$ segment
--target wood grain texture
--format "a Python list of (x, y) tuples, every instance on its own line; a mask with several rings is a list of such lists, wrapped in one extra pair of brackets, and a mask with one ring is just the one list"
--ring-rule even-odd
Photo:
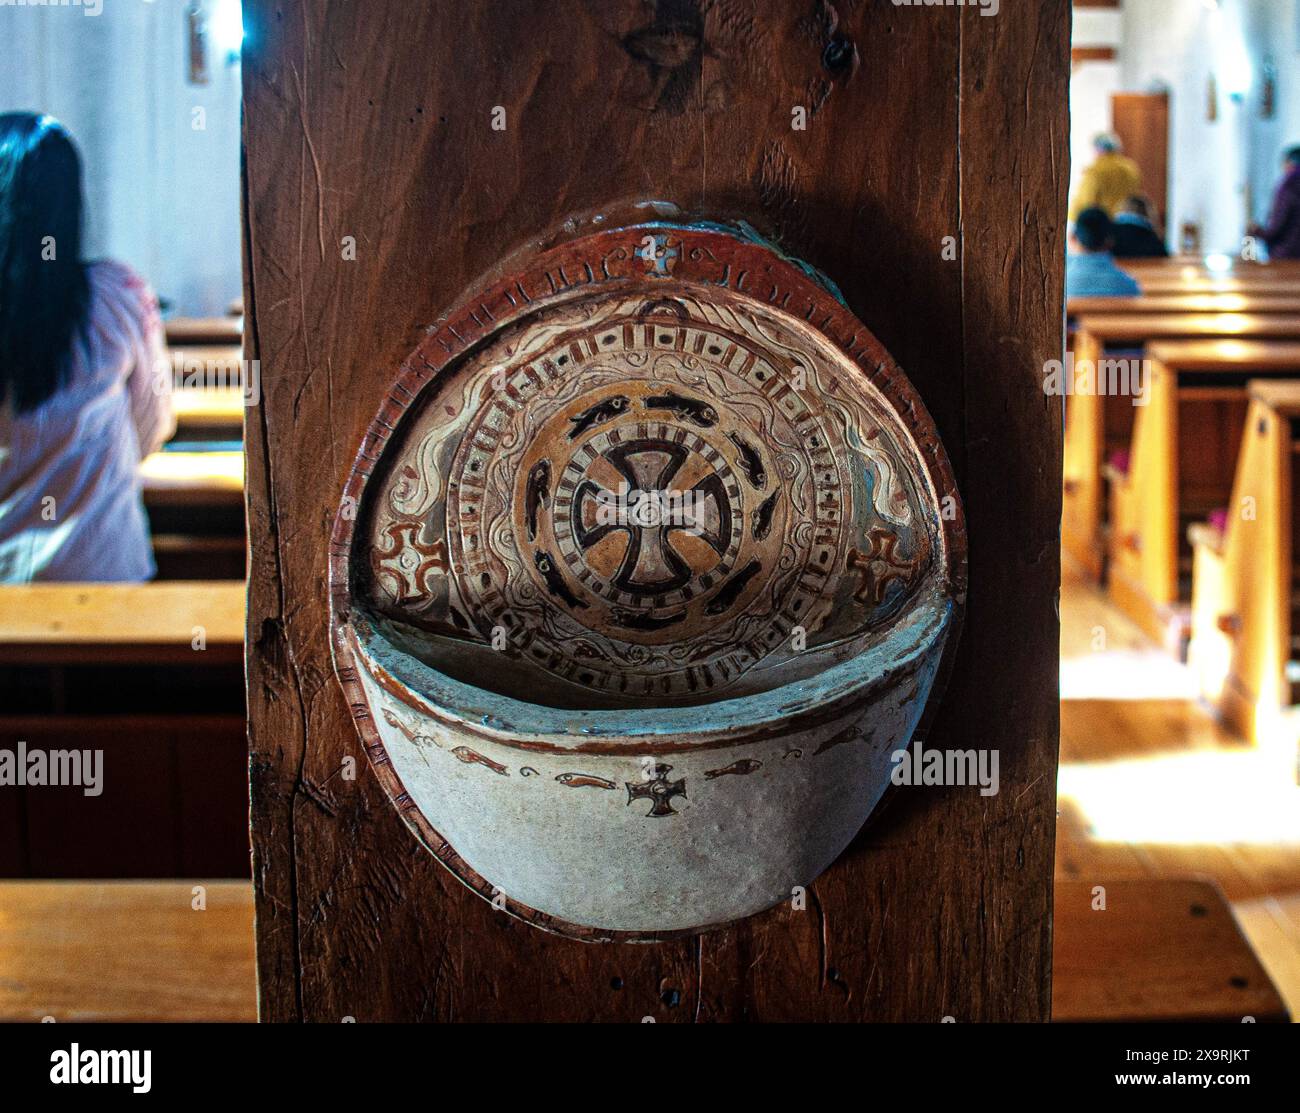
[[(1162, 1021), (1214, 1021), (1239, 1024), (1245, 1015), (1259, 1022), (1285, 1022), (1289, 1019), (1283, 1000), (1243, 936), (1219, 887), (1205, 881), (1103, 879), (1099, 881), (1058, 880), (1055, 907), (1058, 939), (1053, 990), (1053, 1020), (1063, 1021), (1157, 1022)], [(1105, 908), (1099, 908), (1098, 888), (1104, 891)]]
[[(176, 581), (167, 583), (127, 584), (66, 583), (0, 586), (0, 662), (16, 664), (55, 663), (96, 663), (116, 661), (212, 663), (237, 657), (241, 649), (245, 601), (245, 585), (224, 581)], [(206, 647), (198, 651), (193, 644), (201, 631)]]
[(204, 882), (206, 908), (195, 909), (194, 881), (101, 883), (0, 881), (0, 1022), (34, 1022), (50, 1015), (57, 1022), (123, 1022), (250, 1021), (255, 1019), (251, 899), (247, 882)]
[[(252, 546), (248, 676), (261, 1007), (266, 1020), (541, 1019), (586, 1020), (1045, 1019), (1048, 1014), (1054, 774), (1060, 447), (1057, 410), (1041, 390), (1041, 364), (1060, 351), (1069, 5), (1059, 1), (1000, 13), (842, 3), (657, 0), (541, 6), (510, 2), (468, 6), (259, 0), (246, 6), (245, 102), (246, 356), (262, 360), (263, 399), (248, 419), (248, 509)], [(972, 539), (969, 617), (947, 697), (928, 728), (933, 745), (999, 747), (1002, 792), (987, 799), (967, 789), (899, 790), (885, 812), (811, 889), (806, 912), (781, 907), (731, 930), (645, 948), (558, 940), (503, 916), (459, 885), (409, 835), (370, 774), (329, 663), (325, 577), (329, 523), (363, 431), (422, 330), (504, 256), (570, 217), (631, 198), (666, 198), (689, 210), (746, 218), (837, 279), (849, 304), (907, 371), (935, 418), (958, 473)], [(808, 108), (808, 130), (791, 130), (792, 107)], [(357, 260), (341, 260), (342, 237), (356, 237)], [(490, 129), (492, 107), (506, 109), (507, 130)], [(943, 237), (956, 237), (957, 259), (943, 259)], [(345, 758), (360, 763), (356, 780), (344, 779)]]

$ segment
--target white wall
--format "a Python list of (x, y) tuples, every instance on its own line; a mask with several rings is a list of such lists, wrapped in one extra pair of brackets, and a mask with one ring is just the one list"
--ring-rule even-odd
[[(216, 45), (209, 39), (209, 85), (199, 87), (188, 82), (186, 10), (190, 0), (102, 0), (102, 14), (91, 16), (94, 6), (0, 6), (0, 39), (6, 60), (0, 71), (0, 111), (25, 110), (46, 112), (62, 120), (80, 144), (86, 171), (88, 255), (121, 258), (145, 275), (181, 315), (218, 315), (240, 291), (239, 160), (240, 99), (239, 68), (216, 56)], [(205, 112), (204, 128), (196, 128), (195, 108)]]
[[(1111, 130), (1111, 95), (1124, 89), (1118, 60), (1089, 60), (1073, 65), (1070, 82), (1071, 156), (1070, 197), (1074, 194), (1083, 171), (1094, 157), (1092, 141), (1097, 134)], [(1120, 14), (1117, 10), (1079, 8), (1074, 10), (1071, 43), (1072, 47), (1110, 47), (1118, 50), (1122, 29)]]
[[(1073, 178), (1092, 157), (1087, 145), (1092, 134), (1108, 124), (1110, 93), (1166, 90), (1170, 93), (1169, 214), (1167, 225), (1172, 243), (1185, 220), (1201, 225), (1203, 250), (1236, 253), (1249, 218), (1263, 221), (1279, 174), (1281, 150), (1300, 142), (1300, 0), (1123, 0), (1116, 28), (1085, 9), (1075, 10), (1074, 45), (1117, 45), (1118, 64), (1113, 72), (1106, 64), (1086, 63), (1077, 68), (1071, 84)], [(1276, 118), (1262, 121), (1259, 113), (1265, 62), (1271, 60), (1275, 74)], [(1218, 120), (1207, 120), (1208, 84), (1212, 73), (1218, 85)], [(1230, 95), (1239, 86), (1240, 98)]]

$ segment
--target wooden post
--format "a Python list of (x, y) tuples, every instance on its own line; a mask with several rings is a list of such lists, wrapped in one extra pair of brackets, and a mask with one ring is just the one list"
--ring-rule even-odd
[[(245, 7), (246, 355), (261, 361), (262, 397), (248, 420), (248, 508), (252, 550), (248, 642), (252, 802), (261, 1012), (265, 1020), (887, 1020), (1043, 1020), (1048, 1013), (1057, 726), (1057, 595), (1061, 460), (1058, 400), (1043, 393), (1043, 362), (1061, 355), (1069, 5), (1061, 0), (1000, 10), (788, 2), (706, 5), (680, 0), (462, 5), (251, 0)], [(330, 522), (363, 432), (424, 328), (510, 252), (580, 213), (632, 199), (667, 199), (687, 210), (749, 219), (837, 280), (851, 307), (898, 359), (932, 411), (957, 473), (971, 537), (969, 600), (960, 654), (925, 738), (931, 747), (999, 749), (1001, 791), (985, 798), (976, 788), (897, 788), (884, 812), (810, 889), (805, 911), (784, 905), (730, 929), (657, 945), (587, 944), (554, 937), (504, 916), (456, 882), (409, 834), (369, 770), (330, 665), (325, 571)]]

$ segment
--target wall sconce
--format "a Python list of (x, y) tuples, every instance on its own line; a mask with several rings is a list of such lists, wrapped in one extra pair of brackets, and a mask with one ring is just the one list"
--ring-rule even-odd
[(1259, 115), (1262, 120), (1270, 120), (1274, 118), (1276, 113), (1276, 68), (1271, 58), (1266, 57), (1262, 69), (1262, 84)]
[(196, 0), (187, 9), (185, 14), (187, 35), (188, 79), (191, 84), (200, 85), (207, 85), (210, 80), (207, 56), (207, 28), (203, 10)]

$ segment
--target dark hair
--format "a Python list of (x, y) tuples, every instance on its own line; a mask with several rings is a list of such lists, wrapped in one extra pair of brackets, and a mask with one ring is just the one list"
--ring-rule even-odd
[(1150, 215), (1149, 203), (1146, 198), (1140, 195), (1132, 195), (1126, 199), (1123, 205), (1123, 210), (1128, 213), (1139, 216), (1145, 219), (1149, 219)]
[(1289, 148), (1284, 154), (1284, 160), (1289, 163), (1293, 163), (1300, 164), (1300, 145)]
[(70, 136), (54, 118), (28, 113), (0, 113), (0, 406), (9, 400), (18, 414), (37, 408), (68, 382), (74, 345), (85, 331), (90, 299), (88, 276), (82, 260), (83, 201), (80, 158)]
[(1075, 230), (1075, 237), (1083, 248), (1088, 251), (1103, 251), (1112, 239), (1112, 224), (1109, 216), (1105, 210), (1097, 207), (1092, 207), (1081, 211), (1076, 219)]

